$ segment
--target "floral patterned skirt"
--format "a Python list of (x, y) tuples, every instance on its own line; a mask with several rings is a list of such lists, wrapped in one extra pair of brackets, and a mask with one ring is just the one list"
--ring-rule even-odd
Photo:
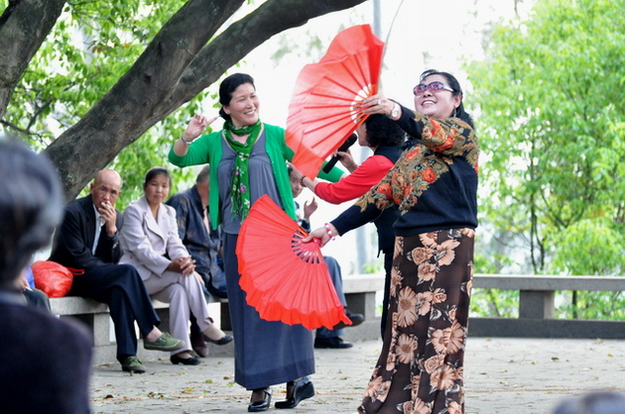
[(397, 237), (396, 241), (391, 279), (389, 310), (382, 351), (366, 390), (363, 402), (358, 411), (362, 414), (460, 414), (464, 412), (463, 362), (466, 339), (473, 268), (474, 229), (449, 229), (406, 237)]

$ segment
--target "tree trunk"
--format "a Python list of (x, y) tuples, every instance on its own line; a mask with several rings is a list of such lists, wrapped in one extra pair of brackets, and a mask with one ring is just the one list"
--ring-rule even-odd
[(62, 11), (65, 0), (10, 0), (8, 6), (0, 18), (0, 120), (4, 117), (7, 106), (23, 74), (31, 60), (51, 30)]
[(292, 27), (301, 26), (314, 17), (355, 6), (366, 0), (332, 0), (322, 1), (296, 0), (269, 0), (256, 10), (231, 26), (211, 42), (207, 43), (224, 22), (241, 6), (243, 0), (218, 1), (214, 0), (190, 0), (164, 26), (135, 64), (118, 82), (80, 121), (62, 134), (47, 148), (46, 152), (57, 167), (63, 181), (67, 200), (72, 200), (97, 172), (111, 162), (121, 150), (135, 141), (148, 129), (217, 80), (226, 70), (242, 59), (256, 47), (274, 35)]

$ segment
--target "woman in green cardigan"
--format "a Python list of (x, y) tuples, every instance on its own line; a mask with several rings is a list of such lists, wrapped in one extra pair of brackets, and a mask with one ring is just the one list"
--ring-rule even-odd
[[(284, 128), (262, 123), (259, 118), (260, 103), (251, 75), (237, 73), (228, 77), (221, 83), (219, 93), (221, 107), (220, 116), (225, 119), (223, 130), (200, 136), (206, 127), (215, 120), (196, 114), (189, 123), (185, 132), (174, 144), (169, 154), (169, 161), (180, 167), (209, 163), (211, 171), (210, 180), (209, 212), (212, 226), (223, 225), (224, 243), (224, 260), (231, 320), (235, 342), (235, 381), (252, 392), (248, 412), (266, 411), (271, 401), (271, 385), (287, 382), (287, 400), (276, 402), (276, 408), (294, 408), (301, 400), (314, 396), (314, 386), (307, 376), (314, 373), (314, 353), (311, 333), (301, 325), (288, 325), (281, 322), (262, 320), (256, 310), (246, 303), (245, 293), (239, 285), (238, 261), (235, 250), (241, 223), (247, 216), (253, 203), (265, 193), (295, 219), (294, 203), (286, 163), (295, 154), (286, 144)], [(325, 177), (332, 181), (340, 180), (341, 170), (335, 169)]]

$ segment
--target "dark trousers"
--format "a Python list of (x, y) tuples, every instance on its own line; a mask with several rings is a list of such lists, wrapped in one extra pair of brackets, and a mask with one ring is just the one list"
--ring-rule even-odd
[(386, 327), (386, 323), (388, 314), (388, 310), (390, 299), (390, 294), (391, 272), (392, 268), (393, 256), (394, 252), (392, 247), (383, 251), (384, 255), (384, 259), (385, 279), (383, 299), (381, 322), (381, 336), (383, 340)]
[(137, 271), (132, 265), (120, 265), (112, 264), (96, 267), (87, 271), (83, 275), (75, 276), (70, 295), (90, 298), (108, 305), (114, 325), (117, 344), (117, 358), (120, 362), (127, 356), (137, 354), (137, 338), (134, 323), (136, 321), (142, 336), (146, 336), (161, 322), (152, 305), (151, 300)]

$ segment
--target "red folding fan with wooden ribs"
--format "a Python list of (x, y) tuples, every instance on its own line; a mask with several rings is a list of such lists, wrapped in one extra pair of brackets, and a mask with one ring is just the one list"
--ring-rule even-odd
[(324, 160), (338, 148), (356, 129), (367, 117), (362, 111), (361, 104), (363, 100), (377, 92), (384, 47), (384, 43), (373, 34), (369, 25), (359, 25), (341, 31), (332, 42), (326, 54), (318, 63), (306, 65), (299, 74), (289, 108), (286, 135), (287, 144), (296, 152), (292, 162), (303, 174), (312, 179), (316, 177)]
[(337, 295), (317, 241), (301, 242), (308, 234), (274, 202), (266, 194), (254, 203), (247, 218), (243, 221), (236, 248), (239, 265), (240, 285), (245, 292), (248, 304), (256, 308), (261, 318), (271, 321), (281, 321), (287, 324), (301, 324), (310, 330), (323, 326), (331, 328), (340, 321), (351, 324)]

